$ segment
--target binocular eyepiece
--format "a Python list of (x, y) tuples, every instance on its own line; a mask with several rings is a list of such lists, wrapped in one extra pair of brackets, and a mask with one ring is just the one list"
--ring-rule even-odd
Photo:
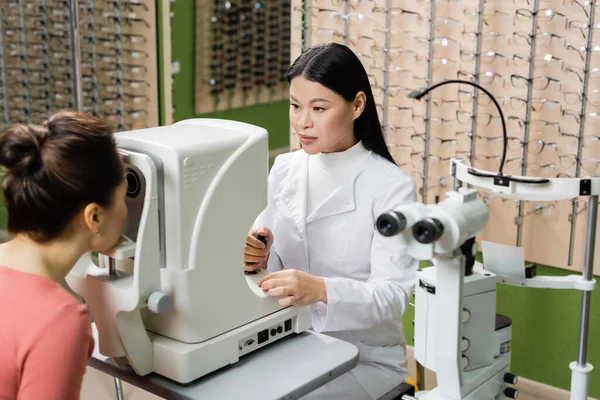
[(389, 237), (396, 235), (400, 233), (406, 229), (407, 222), (405, 217), (402, 213), (394, 211), (390, 211), (379, 216), (376, 222), (376, 226), (378, 231), (382, 236)]
[(438, 219), (434, 218), (427, 218), (417, 222), (413, 227), (413, 235), (416, 241), (423, 244), (430, 244), (438, 240), (442, 235), (444, 231), (444, 226)]
[[(444, 231), (444, 226), (437, 218), (426, 218), (416, 222), (412, 227), (412, 233), (416, 241), (423, 244), (430, 244), (439, 239), (442, 235)], [(396, 235), (404, 231), (407, 227), (407, 219), (404, 214), (396, 211), (390, 211), (379, 216), (376, 222), (376, 227), (378, 231), (382, 236), (389, 237)]]

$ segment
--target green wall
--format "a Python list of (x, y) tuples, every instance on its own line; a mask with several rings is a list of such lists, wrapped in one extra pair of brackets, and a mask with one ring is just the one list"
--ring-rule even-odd
[(194, 0), (177, 0), (171, 3), (171, 10), (172, 62), (179, 64), (180, 68), (179, 72), (173, 76), (173, 113), (174, 121), (198, 117), (222, 118), (241, 121), (263, 127), (269, 132), (269, 149), (276, 149), (289, 146), (289, 122), (288, 111), (289, 103), (284, 101), (215, 113), (199, 115), (194, 114), (194, 27), (195, 22), (194, 7)]

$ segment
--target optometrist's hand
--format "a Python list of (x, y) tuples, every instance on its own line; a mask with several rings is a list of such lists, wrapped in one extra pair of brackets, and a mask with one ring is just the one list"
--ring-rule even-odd
[[(262, 227), (251, 232), (247, 237), (244, 252), (244, 271), (253, 271), (266, 268), (270, 250), (274, 239), (273, 233), (267, 227)], [(266, 240), (266, 244), (260, 240), (255, 236), (261, 236)]]
[(292, 269), (285, 269), (270, 274), (264, 277), (257, 282), (258, 286), (268, 293), (269, 296), (277, 297), (284, 296), (279, 300), (279, 304), (283, 306), (288, 306), (292, 305), (301, 306), (309, 305), (321, 301), (327, 304), (327, 294), (325, 282), (323, 278), (309, 274), (305, 272)]

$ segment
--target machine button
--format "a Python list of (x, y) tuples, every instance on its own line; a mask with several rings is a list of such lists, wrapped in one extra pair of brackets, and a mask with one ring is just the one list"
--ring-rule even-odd
[(471, 315), (469, 310), (465, 309), (463, 309), (462, 316), (462, 322), (465, 323), (470, 319), (470, 315)]
[(186, 158), (188, 157), (184, 158), (183, 162), (184, 166), (189, 167), (193, 165), (193, 163), (190, 158)]
[(148, 309), (153, 313), (158, 314), (164, 314), (169, 312), (172, 304), (171, 297), (164, 293), (156, 291), (158, 292), (154, 292), (148, 297), (147, 302)]
[(461, 365), (463, 370), (467, 368), (469, 364), (469, 359), (467, 357), (463, 356), (461, 360)]
[(513, 399), (517, 399), (519, 394), (518, 390), (508, 387), (504, 390), (504, 393), (505, 397)]
[(463, 338), (461, 341), (461, 351), (465, 351), (469, 348), (469, 344), (470, 344), (468, 339), (467, 338)]
[(503, 378), (504, 382), (510, 384), (514, 385), (517, 384), (518, 380), (518, 377), (515, 375), (509, 372), (508, 372), (504, 374)]

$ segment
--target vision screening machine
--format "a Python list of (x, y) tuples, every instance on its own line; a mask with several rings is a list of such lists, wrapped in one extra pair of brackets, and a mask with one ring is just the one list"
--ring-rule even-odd
[(88, 302), (94, 321), (95, 334), (101, 355), (112, 358), (118, 365), (129, 364), (138, 375), (154, 372), (180, 383), (188, 383), (222, 367), (237, 362), (240, 357), (293, 333), (300, 333), (310, 328), (310, 315), (307, 307), (281, 307), (277, 299), (267, 296), (255, 283), (265, 274), (246, 275), (243, 271), (243, 250), (247, 235), (256, 217), (267, 205), (267, 185), (268, 157), (267, 132), (263, 129), (238, 122), (196, 118), (172, 125), (115, 134), (126, 165), (128, 216), (121, 241), (109, 255), (99, 255), (97, 263), (90, 253), (81, 258), (67, 278), (68, 285)]
[[(500, 171), (496, 173), (473, 168), (462, 158), (451, 158), (450, 172), (454, 179), (454, 190), (447, 193), (447, 199), (435, 205), (416, 203), (401, 206), (380, 216), (377, 221), (377, 229), (384, 236), (395, 236), (406, 243), (410, 255), (419, 260), (432, 261), (434, 266), (418, 271), (415, 286), (415, 358), (424, 367), (436, 372), (438, 386), (427, 392), (418, 392), (418, 398), (428, 400), (451, 400), (461, 399), (486, 400), (518, 397), (518, 392), (513, 386), (518, 378), (509, 372), (511, 352), (510, 348), (512, 320), (496, 313), (496, 286), (498, 282), (520, 287), (581, 290), (582, 294), (580, 317), (579, 352), (577, 360), (569, 365), (572, 374), (570, 399), (575, 400), (587, 400), (589, 376), (593, 368), (587, 361), (587, 346), (591, 291), (595, 289), (593, 274), (594, 251), (600, 189), (600, 177), (562, 178), (551, 179), (522, 176), (502, 175), (502, 167), (506, 153), (505, 145)], [(526, 275), (517, 277), (502, 270), (493, 272), (486, 268), (485, 252), (483, 264), (475, 261), (476, 247), (475, 237), (483, 231), (488, 222), (488, 209), (478, 195), (476, 188), (495, 196), (525, 201), (544, 201), (565, 200), (588, 196), (587, 233), (583, 274), (563, 277)], [(504, 123), (501, 109), (491, 94), (481, 87), (470, 82), (452, 80), (440, 83), (426, 89), (415, 90), (408, 96), (419, 99), (434, 88), (449, 83), (460, 83), (475, 86), (489, 95), (496, 104)], [(401, 399), (408, 400), (415, 398), (405, 393)]]

